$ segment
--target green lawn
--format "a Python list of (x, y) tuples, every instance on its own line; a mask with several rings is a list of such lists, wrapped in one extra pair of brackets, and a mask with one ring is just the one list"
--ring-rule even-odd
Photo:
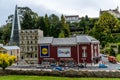
[(17, 76), (13, 75), (15, 76), (0, 76), (0, 80), (120, 80), (120, 78), (76, 78), (62, 77), (56, 77), (42, 76)]

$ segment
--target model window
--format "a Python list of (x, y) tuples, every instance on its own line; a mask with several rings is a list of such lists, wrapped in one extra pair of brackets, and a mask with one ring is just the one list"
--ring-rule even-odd
[(24, 59), (23, 55), (21, 58), (22, 59)]
[(27, 44), (29, 44), (29, 41), (27, 41)]
[(37, 39), (37, 36), (35, 36), (35, 39)]
[(29, 32), (32, 33), (32, 31)]
[(30, 39), (32, 39), (32, 36), (30, 36)]
[(83, 46), (82, 49), (83, 53), (82, 51), (82, 57), (87, 57), (87, 55), (86, 51), (87, 47), (85, 46)]
[(30, 56), (32, 59), (32, 54)]
[(96, 52), (97, 46), (94, 46), (95, 54), (95, 58), (97, 55), (97, 50)]
[(31, 44), (34, 44), (32, 42), (31, 40)]
[(35, 46), (35, 50), (37, 50), (37, 46)]
[(35, 54), (35, 58), (37, 58), (37, 54)]
[(37, 31), (34, 32), (37, 33)]
[(33, 51), (33, 46), (29, 47), (31, 48), (31, 51)]
[(35, 41), (35, 44), (37, 44), (37, 41)]
[(29, 52), (29, 47), (27, 45), (27, 49)]

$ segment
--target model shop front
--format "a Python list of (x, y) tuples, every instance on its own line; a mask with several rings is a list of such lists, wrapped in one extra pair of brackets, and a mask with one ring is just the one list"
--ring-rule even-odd
[(91, 63), (96, 63), (98, 62), (99, 54), (99, 41), (94, 38), (90, 36), (85, 35), (82, 35), (78, 36), (70, 38), (58, 38), (48, 37), (44, 37), (41, 39), (39, 41), (38, 48), (39, 46), (38, 53), (38, 60), (39, 64), (48, 65), (54, 65), (67, 66), (71, 66), (79, 64), (88, 63), (88, 64)]

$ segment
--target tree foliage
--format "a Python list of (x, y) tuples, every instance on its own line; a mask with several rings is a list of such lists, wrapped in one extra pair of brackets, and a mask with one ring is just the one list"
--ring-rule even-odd
[(61, 23), (60, 25), (59, 17), (57, 15), (53, 14), (52, 13), (49, 17), (50, 25), (50, 36), (57, 37), (58, 37), (58, 36), (60, 32), (60, 31), (61, 27), (60, 29)]
[(0, 26), (0, 43), (2, 43), (6, 45), (9, 41), (12, 27), (12, 25), (13, 24), (9, 23), (5, 25), (4, 24), (1, 28)]
[[(39, 30), (40, 29), (44, 31), (45, 31), (46, 30), (45, 27), (44, 17), (40, 17), (39, 15), (37, 22), (37, 26)], [(44, 32), (44, 36), (45, 36), (45, 32)]]
[(115, 56), (116, 58), (115, 50), (114, 52), (113, 48), (110, 48), (110, 56)]
[(45, 36), (49, 36), (50, 34), (50, 24), (49, 19), (47, 14), (45, 14), (44, 23), (45, 21), (45, 28), (44, 32)]
[(16, 60), (16, 57), (15, 56), (11, 56), (6, 53), (7, 54), (4, 54), (0, 53), (0, 66), (4, 71), (6, 67), (7, 69), (7, 67), (12, 65)]
[(59, 38), (64, 38), (65, 37), (64, 32), (62, 29), (61, 32), (59, 34)]
[[(82, 17), (79, 23), (66, 23), (65, 19), (63, 15), (59, 18), (60, 17), (54, 14), (49, 15), (45, 14), (45, 16), (38, 16), (38, 14), (30, 9), (29, 7), (18, 7), (19, 11), (20, 18), (21, 24), (22, 29), (39, 29), (43, 30), (44, 34), (44, 36), (50, 36), (55, 37), (57, 38), (61, 36), (59, 35), (65, 35), (62, 37), (69, 37), (70, 35), (70, 29), (74, 28), (77, 29), (84, 29), (84, 34), (88, 34), (95, 37), (96, 39), (100, 40), (101, 43), (103, 47), (109, 42), (119, 42), (120, 40), (120, 34), (119, 37), (115, 35), (114, 37), (113, 33), (119, 33), (120, 31), (120, 21), (112, 15), (108, 13), (104, 13), (98, 18), (90, 18), (86, 15), (85, 17)], [(5, 44), (9, 41), (11, 29), (11, 23), (8, 24), (8, 23), (1, 28), (0, 29), (0, 42), (5, 43)], [(8, 15), (8, 21), (10, 21), (12, 22), (13, 15), (12, 13), (9, 17)], [(80, 34), (79, 32), (78, 34)], [(71, 34), (72, 36), (72, 33)]]
[(102, 47), (104, 47), (106, 43), (110, 42), (114, 42), (114, 37), (112, 33), (112, 32), (116, 31), (120, 28), (118, 24), (119, 24), (119, 21), (112, 15), (106, 12), (104, 12), (100, 17), (98, 21), (96, 23), (92, 31), (91, 29), (91, 32), (89, 34), (93, 36), (97, 39), (100, 40)]
[(37, 26), (38, 14), (34, 12), (29, 8), (27, 7), (22, 7), (24, 8), (19, 8), (20, 10), (20, 14), (22, 15), (22, 19), (21, 24), (22, 29), (37, 29), (38, 27)]
[(68, 24), (65, 22), (65, 19), (63, 15), (61, 15), (61, 29), (64, 33), (65, 38), (66, 37), (69, 37), (70, 31)]
[(96, 21), (97, 23), (98, 19), (99, 18), (90, 18), (86, 15), (85, 17), (82, 17), (80, 22), (79, 23), (79, 28), (82, 28), (84, 30), (84, 34), (88, 34), (91, 29), (93, 29), (93, 28), (95, 24)]

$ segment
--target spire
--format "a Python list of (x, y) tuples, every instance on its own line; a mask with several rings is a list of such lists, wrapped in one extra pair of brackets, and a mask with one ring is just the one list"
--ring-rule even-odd
[(18, 8), (16, 4), (15, 11), (12, 24), (12, 28), (11, 33), (10, 40), (9, 44), (12, 45), (18, 45), (19, 47), (19, 31), (21, 30), (19, 18), (18, 13)]

